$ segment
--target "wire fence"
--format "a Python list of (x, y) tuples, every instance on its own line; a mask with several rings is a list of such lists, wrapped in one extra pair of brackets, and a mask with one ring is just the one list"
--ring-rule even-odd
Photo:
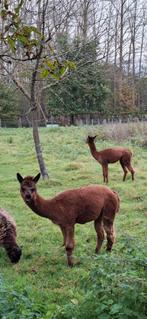
[[(132, 113), (125, 112), (117, 115), (116, 112), (114, 115), (113, 113), (109, 115), (107, 114), (95, 112), (96, 113), (82, 113), (78, 114), (62, 115), (52, 115), (52, 114), (46, 118), (47, 119), (41, 118), (37, 119), (37, 122), (38, 126), (42, 127), (57, 126), (68, 126), (73, 125), (77, 126), (90, 125), (97, 125), (108, 124), (123, 123), (138, 122), (142, 122), (147, 121), (147, 111), (143, 111), (145, 112), (130, 112)], [(0, 121), (0, 127), (3, 128), (9, 128), (28, 127), (32, 127), (32, 123), (30, 119), (25, 117), (20, 117), (12, 119), (8, 118), (1, 118)]]

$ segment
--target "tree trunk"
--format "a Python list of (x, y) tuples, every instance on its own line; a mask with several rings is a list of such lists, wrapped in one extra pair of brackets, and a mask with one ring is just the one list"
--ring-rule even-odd
[[(141, 78), (142, 68), (143, 67), (142, 63), (143, 51), (145, 36), (145, 11), (143, 11), (143, 18), (142, 29), (141, 44), (140, 50), (139, 63), (139, 75), (138, 73), (139, 78)], [(141, 111), (141, 88), (139, 84), (138, 95), (138, 107)]]
[(132, 38), (132, 51), (133, 55), (132, 59), (133, 57), (132, 66), (132, 104), (134, 108), (135, 106), (135, 64), (136, 50), (135, 46), (136, 42), (136, 25), (137, 9), (137, 0), (135, 0), (134, 7), (133, 23)]
[(35, 147), (37, 158), (41, 174), (42, 174), (42, 178), (44, 179), (48, 179), (49, 178), (48, 174), (43, 157), (42, 152), (42, 150), (40, 142), (39, 132), (37, 118), (37, 107), (35, 108), (33, 107), (34, 109), (32, 113), (32, 124), (33, 132), (33, 136)]
[[(31, 100), (32, 118), (33, 136), (35, 147), (37, 158), (40, 169), (41, 174), (43, 179), (47, 179), (49, 178), (48, 174), (43, 157), (42, 151), (39, 134), (38, 123), (38, 113), (37, 94), (37, 81), (38, 74), (37, 74), (41, 57), (43, 49), (42, 45), (41, 43), (37, 58), (35, 66), (34, 71), (32, 74), (31, 87)], [(41, 18), (42, 20), (43, 29), (42, 33), (44, 34), (44, 30), (45, 8), (43, 8), (43, 12), (41, 16), (41, 3), (42, 2), (38, 1), (38, 27), (40, 31), (41, 29)]]
[(113, 75), (113, 109), (115, 113), (117, 102), (116, 94), (117, 92), (117, 79), (116, 81), (117, 77), (116, 73), (117, 71), (117, 58), (118, 42), (118, 12), (116, 12), (115, 30), (114, 39), (114, 49), (115, 47), (114, 54), (114, 58)]
[(106, 49), (106, 63), (110, 62), (109, 61), (110, 53), (110, 38), (111, 24), (112, 8), (112, 3), (110, 3), (109, 7), (108, 11), (109, 9), (108, 16), (107, 30), (107, 34)]
[(126, 0), (121, 0), (120, 16), (120, 36), (119, 51), (120, 56), (119, 57), (120, 76), (120, 92), (122, 89), (122, 81), (123, 65), (123, 48), (124, 36), (123, 32), (124, 28), (124, 5)]
[[(36, 79), (39, 62), (39, 58), (38, 57), (35, 70), (32, 75), (31, 88), (31, 101), (32, 119), (33, 137), (34, 141), (37, 158), (41, 173), (43, 179), (47, 179), (49, 178), (45, 164), (43, 157), (42, 151), (39, 134), (38, 123), (38, 117), (36, 97), (35, 91), (36, 87)], [(41, 53), (41, 50), (40, 51)]]

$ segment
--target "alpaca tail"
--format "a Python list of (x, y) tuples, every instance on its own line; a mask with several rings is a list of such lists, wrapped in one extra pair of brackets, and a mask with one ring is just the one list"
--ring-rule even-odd
[(120, 209), (120, 198), (117, 192), (113, 191), (113, 192), (116, 196), (117, 197), (117, 201), (118, 205), (117, 206), (116, 213), (118, 213)]
[(130, 151), (131, 157), (135, 156), (134, 155), (133, 151), (131, 149)]

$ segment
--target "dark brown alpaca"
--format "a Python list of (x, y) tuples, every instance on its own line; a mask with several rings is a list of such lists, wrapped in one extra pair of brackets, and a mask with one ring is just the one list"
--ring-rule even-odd
[(16, 226), (14, 221), (10, 215), (4, 209), (0, 208), (0, 246), (3, 246), (7, 252), (7, 254), (12, 263), (17, 263), (19, 260), (21, 256), (21, 248), (17, 245), (16, 240), (16, 235), (17, 237), (16, 230)]
[(97, 240), (96, 253), (98, 253), (104, 240), (104, 231), (106, 232), (107, 238), (107, 250), (111, 251), (114, 241), (114, 218), (119, 209), (119, 199), (118, 195), (106, 186), (91, 185), (75, 189), (68, 190), (61, 193), (51, 199), (44, 199), (37, 193), (36, 184), (40, 177), (40, 172), (36, 177), (28, 176), (24, 178), (17, 172), (17, 178), (20, 184), (20, 189), (21, 195), (24, 201), (36, 214), (49, 219), (60, 227), (63, 235), (67, 256), (68, 265), (73, 266), (73, 259), (72, 254), (74, 247), (74, 227), (76, 223), (83, 224), (94, 220), (95, 229), (97, 233)]
[(103, 174), (103, 178), (104, 182), (108, 183), (108, 164), (110, 163), (114, 163), (118, 161), (119, 161), (124, 172), (123, 181), (125, 181), (128, 170), (130, 171), (132, 176), (132, 180), (134, 180), (134, 176), (135, 172), (131, 164), (132, 153), (130, 150), (123, 147), (121, 147), (105, 149), (101, 151), (97, 151), (96, 148), (94, 141), (97, 135), (93, 137), (92, 136), (88, 136), (86, 141), (88, 144), (92, 155), (102, 166)]

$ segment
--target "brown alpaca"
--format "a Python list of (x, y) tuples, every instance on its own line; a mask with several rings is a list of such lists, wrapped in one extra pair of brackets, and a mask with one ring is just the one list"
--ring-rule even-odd
[(21, 248), (17, 245), (16, 240), (16, 235), (17, 237), (16, 231), (16, 227), (15, 223), (12, 218), (4, 209), (0, 208), (0, 246), (3, 246), (7, 252), (7, 254), (12, 263), (17, 263), (19, 260), (21, 256)]
[(104, 240), (104, 231), (106, 232), (107, 238), (107, 250), (111, 251), (114, 241), (114, 218), (119, 209), (119, 199), (118, 195), (106, 186), (91, 185), (75, 189), (68, 190), (61, 193), (50, 199), (44, 199), (37, 193), (36, 184), (40, 177), (40, 172), (36, 177), (28, 176), (23, 178), (18, 172), (17, 174), (17, 178), (20, 184), (20, 192), (24, 201), (36, 214), (49, 219), (60, 227), (63, 235), (67, 256), (68, 265), (73, 266), (73, 259), (72, 254), (74, 247), (74, 227), (76, 223), (84, 224), (93, 220), (97, 236), (97, 240), (96, 253), (98, 253)]
[(130, 171), (132, 176), (132, 180), (134, 180), (134, 176), (135, 172), (131, 164), (132, 153), (130, 150), (123, 147), (121, 147), (105, 149), (101, 151), (97, 151), (96, 148), (94, 141), (97, 135), (93, 137), (89, 136), (87, 138), (86, 143), (88, 143), (92, 156), (102, 165), (103, 175), (103, 181), (107, 183), (108, 183), (108, 164), (110, 163), (114, 163), (118, 161), (119, 161), (124, 172), (123, 181), (125, 181), (128, 170)]

